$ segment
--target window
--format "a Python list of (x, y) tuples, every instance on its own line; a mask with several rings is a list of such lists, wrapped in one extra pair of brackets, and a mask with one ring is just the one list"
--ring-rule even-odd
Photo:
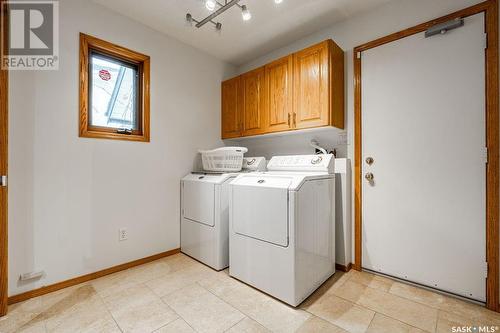
[(84, 34), (80, 34), (80, 136), (85, 137), (140, 141), (149, 142), (149, 57), (144, 55)]

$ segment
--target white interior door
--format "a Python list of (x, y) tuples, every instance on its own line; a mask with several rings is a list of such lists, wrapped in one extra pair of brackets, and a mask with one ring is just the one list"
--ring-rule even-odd
[[(362, 267), (481, 301), (485, 301), (486, 201), (485, 127), (485, 42), (483, 13), (465, 19), (465, 25), (444, 34), (427, 38), (421, 33), (362, 52), (362, 228), (363, 232)], [(367, 173), (373, 173), (373, 182), (364, 179)], [(370, 166), (365, 160), (369, 157), (374, 159)]]

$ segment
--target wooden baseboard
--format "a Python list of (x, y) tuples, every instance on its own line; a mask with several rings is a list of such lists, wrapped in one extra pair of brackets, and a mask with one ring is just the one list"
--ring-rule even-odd
[(339, 264), (336, 263), (336, 270), (337, 270), (341, 271), (346, 272), (350, 271), (352, 267), (352, 263), (350, 263), (346, 266)]
[(45, 286), (26, 292), (8, 297), (8, 304), (10, 305), (49, 293), (72, 286), (95, 279), (114, 273), (121, 271), (153, 261), (176, 254), (180, 252), (180, 248), (175, 249), (157, 254), (129, 262), (91, 273), (53, 284)]

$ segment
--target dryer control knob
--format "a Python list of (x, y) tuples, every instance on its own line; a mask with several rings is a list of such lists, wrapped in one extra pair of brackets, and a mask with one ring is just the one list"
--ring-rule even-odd
[(316, 156), (318, 157), (314, 157), (311, 161), (311, 164), (316, 165), (314, 164), (318, 164), (322, 161), (322, 157), (320, 156)]

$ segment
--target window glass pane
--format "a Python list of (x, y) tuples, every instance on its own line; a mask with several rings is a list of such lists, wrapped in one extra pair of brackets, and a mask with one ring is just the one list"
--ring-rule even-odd
[(96, 53), (91, 53), (91, 73), (89, 73), (90, 81), (90, 126), (96, 126), (117, 128), (124, 128), (134, 130), (139, 129), (138, 112), (137, 102), (138, 98), (138, 82), (137, 78), (138, 70), (137, 66)]

